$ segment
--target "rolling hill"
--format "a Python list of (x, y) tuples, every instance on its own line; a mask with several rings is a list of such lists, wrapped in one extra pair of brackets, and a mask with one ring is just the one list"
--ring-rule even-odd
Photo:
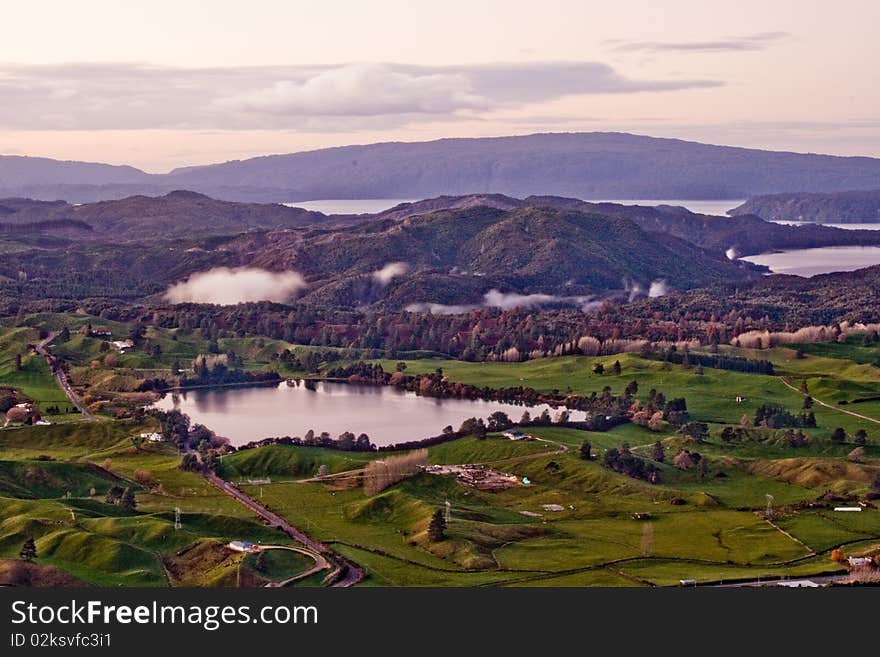
[[(251, 265), (278, 270), (294, 270), (303, 273), (310, 285), (304, 300), (342, 306), (378, 303), (394, 308), (415, 304), (479, 304), (493, 289), (502, 294), (547, 295), (555, 298), (518, 301), (582, 303), (594, 295), (647, 293), (652, 283), (683, 290), (722, 281), (743, 280), (756, 276), (753, 270), (728, 260), (722, 253), (711, 253), (671, 235), (646, 232), (627, 218), (548, 208), (524, 207), (508, 210), (480, 206), (471, 208), (439, 211), (398, 220), (371, 221), (342, 231), (322, 231), (307, 235), (282, 231), (244, 236), (227, 247)], [(394, 275), (382, 276), (391, 263), (399, 263)]]
[(840, 223), (880, 223), (880, 190), (872, 191), (850, 191), (831, 193), (793, 193), (766, 195), (754, 197), (731, 211), (732, 215), (752, 214), (768, 220)]

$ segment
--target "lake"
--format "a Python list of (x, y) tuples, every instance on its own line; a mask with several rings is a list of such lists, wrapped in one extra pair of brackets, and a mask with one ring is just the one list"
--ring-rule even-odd
[(402, 203), (412, 202), (418, 199), (326, 199), (300, 202), (290, 202), (282, 204), (291, 207), (297, 207), (326, 214), (372, 214), (384, 211)]
[[(426, 438), (440, 434), (447, 424), (458, 430), (462, 422), (471, 417), (487, 418), (494, 411), (504, 411), (516, 422), (527, 409), (534, 417), (547, 408), (552, 415), (559, 410), (543, 405), (528, 407), (492, 401), (451, 399), (424, 397), (393, 387), (318, 381), (312, 390), (302, 383), (295, 385), (283, 382), (276, 386), (209, 388), (168, 394), (154, 406), (163, 410), (178, 409), (189, 416), (193, 422), (203, 424), (237, 445), (269, 437), (302, 436), (311, 428), (318, 434), (325, 430), (334, 438), (348, 430), (356, 435), (366, 433), (374, 444), (381, 446)], [(585, 412), (573, 411), (571, 415), (572, 420), (585, 420)]]
[[(419, 199), (326, 199), (309, 201), (283, 203), (290, 207), (297, 207), (329, 214), (353, 214), (376, 213), (386, 210), (402, 203), (412, 202)], [(664, 205), (682, 206), (696, 213), (725, 215), (726, 211), (742, 204), (746, 200), (664, 200), (648, 199), (626, 200), (599, 200), (585, 199), (589, 202), (596, 203), (614, 203), (628, 205), (645, 205), (649, 206)]]
[(821, 274), (842, 271), (851, 271), (874, 265), (880, 264), (880, 247), (842, 246), (792, 250), (743, 257), (742, 259), (757, 264), (768, 266), (773, 273), (810, 277)]

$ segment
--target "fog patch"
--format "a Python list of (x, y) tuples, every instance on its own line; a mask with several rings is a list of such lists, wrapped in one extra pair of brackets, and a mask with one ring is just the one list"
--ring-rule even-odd
[(372, 278), (380, 284), (384, 286), (389, 284), (392, 279), (398, 276), (405, 274), (409, 269), (409, 265), (404, 262), (392, 262), (387, 264), (380, 269), (372, 273)]
[(288, 301), (296, 293), (307, 286), (304, 279), (297, 271), (273, 272), (258, 268), (243, 267), (239, 268), (218, 267), (191, 275), (187, 280), (171, 285), (163, 297), (171, 303), (200, 303), (222, 305), (232, 305), (251, 302), (266, 301), (282, 303)]
[(460, 314), (472, 311), (481, 307), (478, 305), (450, 305), (435, 303), (430, 303), (423, 302), (419, 303), (413, 303), (406, 306), (405, 309), (408, 312), (422, 313), (429, 312), (436, 315), (445, 315)]
[(665, 279), (659, 279), (651, 282), (648, 292), (648, 297), (653, 298), (664, 296), (669, 293), (669, 287)]
[(416, 303), (410, 304), (404, 308), (410, 312), (430, 312), (434, 314), (459, 314), (472, 311), (481, 308), (495, 308), (503, 310), (511, 310), (517, 308), (529, 309), (549, 305), (564, 305), (578, 307), (585, 311), (592, 310), (603, 303), (587, 296), (563, 296), (539, 293), (533, 294), (505, 293), (493, 288), (484, 294), (482, 304), (458, 305), (449, 305), (433, 303)]
[(725, 253), (727, 258), (730, 260), (734, 260), (739, 257), (739, 253), (735, 247), (731, 246), (731, 247), (727, 249)]

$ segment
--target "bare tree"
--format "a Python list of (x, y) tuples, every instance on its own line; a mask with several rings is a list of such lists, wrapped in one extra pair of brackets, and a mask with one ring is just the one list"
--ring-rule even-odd
[(368, 496), (375, 495), (390, 486), (416, 474), (422, 470), (428, 461), (428, 449), (419, 449), (400, 456), (394, 456), (384, 459), (372, 461), (366, 466), (364, 474), (364, 493)]

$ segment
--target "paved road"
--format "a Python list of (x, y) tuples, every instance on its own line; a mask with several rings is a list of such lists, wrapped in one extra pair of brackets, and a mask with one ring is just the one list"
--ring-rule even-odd
[(208, 482), (265, 520), (271, 525), (280, 529), (310, 550), (335, 562), (341, 564), (344, 574), (331, 586), (336, 587), (349, 587), (363, 580), (366, 574), (364, 570), (349, 562), (322, 543), (313, 539), (292, 525), (283, 517), (265, 508), (233, 485), (212, 473), (206, 473), (205, 477)]
[(303, 554), (313, 559), (315, 563), (313, 567), (284, 580), (273, 582), (266, 583), (266, 588), (277, 588), (284, 587), (294, 582), (308, 577), (318, 572), (331, 569), (332, 565), (323, 555), (306, 548), (302, 548), (294, 546), (272, 545), (260, 545), (261, 551), (273, 549), (278, 550), (287, 550)]
[[(820, 400), (813, 398), (814, 403), (832, 410), (850, 415), (869, 422), (880, 424), (880, 420), (873, 418), (845, 409), (832, 405)], [(803, 393), (797, 388), (791, 384), (782, 377), (778, 378), (785, 386), (798, 393), (803, 395)]]
[(44, 357), (49, 365), (60, 385), (71, 402), (79, 411), (85, 420), (92, 421), (96, 419), (88, 409), (84, 405), (74, 392), (71, 387), (66, 374), (53, 354), (49, 351), (48, 346), (57, 336), (58, 332), (53, 332), (45, 339), (37, 344), (35, 348), (38, 354)]

